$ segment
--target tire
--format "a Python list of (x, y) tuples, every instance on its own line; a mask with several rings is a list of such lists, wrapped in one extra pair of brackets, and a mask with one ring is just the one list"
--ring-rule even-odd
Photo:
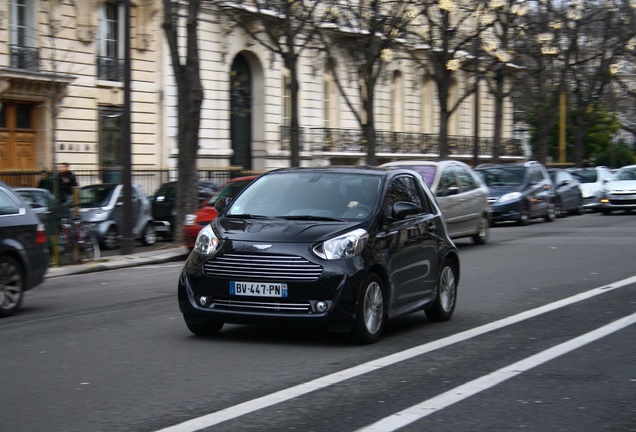
[(7, 317), (12, 315), (18, 310), (22, 303), (24, 296), (25, 285), (24, 270), (22, 266), (17, 260), (12, 257), (6, 256), (0, 256), (0, 317)]
[(156, 230), (154, 226), (150, 221), (144, 228), (142, 235), (141, 241), (143, 245), (150, 246), (155, 244), (157, 240), (157, 235)]
[(603, 210), (602, 208), (602, 214), (605, 215), (610, 215), (612, 214), (612, 210), (604, 208)]
[(220, 332), (225, 323), (222, 322), (214, 321), (210, 321), (202, 322), (199, 320), (191, 320), (186, 316), (184, 316), (184, 320), (188, 329), (196, 336), (203, 337), (208, 337), (216, 335)]
[(81, 259), (91, 261), (96, 260), (100, 258), (100, 250), (98, 242), (95, 237), (93, 233), (89, 231), (84, 234), (84, 241), (83, 246), (81, 250)]
[(385, 299), (385, 293), (382, 280), (377, 274), (371, 273), (366, 279), (364, 283), (358, 299), (357, 305), (356, 316), (350, 335), (351, 339), (355, 342), (361, 344), (370, 344), (378, 341), (384, 328), (387, 318), (387, 303)]
[(457, 299), (457, 282), (458, 284), (457, 265), (447, 258), (443, 265), (438, 278), (437, 295), (432, 305), (426, 308), (425, 312), (428, 319), (435, 322), (440, 322), (449, 320), (453, 315)]
[(524, 203), (521, 212), (520, 217), (517, 222), (517, 224), (521, 226), (525, 226), (529, 224), (529, 210), (527, 204)]
[(546, 214), (544, 218), (546, 222), (551, 222), (555, 221), (556, 217), (556, 215), (555, 204), (551, 203), (548, 203), (548, 209)]
[(116, 249), (119, 245), (119, 236), (117, 226), (111, 225), (107, 230), (104, 236), (102, 243), (104, 250), (111, 250)]
[(488, 217), (484, 215), (482, 215), (478, 224), (478, 229), (477, 233), (472, 236), (473, 243), (478, 245), (482, 245), (487, 243), (489, 239), (490, 235), (490, 229), (491, 223)]

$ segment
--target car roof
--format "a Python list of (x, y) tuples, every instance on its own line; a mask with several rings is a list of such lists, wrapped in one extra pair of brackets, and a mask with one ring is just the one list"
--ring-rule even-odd
[(390, 162), (380, 165), (380, 167), (388, 167), (411, 166), (432, 166), (447, 165), (456, 164), (464, 166), (470, 166), (464, 162), (455, 160), (448, 160), (403, 160)]

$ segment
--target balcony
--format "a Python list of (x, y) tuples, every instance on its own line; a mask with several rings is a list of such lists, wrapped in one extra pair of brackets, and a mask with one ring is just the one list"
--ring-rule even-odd
[(124, 60), (122, 59), (110, 57), (97, 56), (98, 79), (102, 80), (123, 82), (124, 74)]
[[(357, 153), (366, 154), (367, 150), (366, 144), (362, 131), (357, 129), (301, 128), (300, 133), (300, 141), (302, 151), (317, 153), (338, 153), (342, 155)], [(439, 142), (438, 135), (434, 134), (399, 132), (376, 131), (376, 155), (390, 153), (398, 155), (403, 154), (409, 154), (429, 158), (439, 158)], [(470, 136), (458, 136), (450, 135), (448, 139), (449, 158), (465, 159), (473, 157), (474, 149), (474, 138)], [(500, 149), (500, 156), (506, 158), (524, 160), (524, 153), (521, 139), (504, 139)], [(493, 138), (481, 137), (479, 144), (479, 155), (481, 160), (487, 160), (493, 155)], [(281, 127), (281, 150), (290, 150), (290, 132), (289, 127)]]
[(26, 70), (35, 72), (39, 72), (39, 52), (38, 48), (26, 47), (25, 46), (11, 45), (10, 48), (11, 55), (10, 64), (11, 68)]

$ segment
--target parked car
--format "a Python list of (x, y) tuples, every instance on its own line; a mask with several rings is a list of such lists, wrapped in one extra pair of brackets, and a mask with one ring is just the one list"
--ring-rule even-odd
[(552, 181), (544, 165), (535, 161), (530, 161), (523, 163), (501, 164), (488, 164), (480, 165), (475, 169), (489, 189), (489, 201), (491, 209), (493, 223), (508, 221), (514, 221), (521, 225), (527, 225), (531, 219), (541, 217), (549, 222), (555, 220), (555, 203), (556, 197)]
[[(152, 206), (152, 215), (154, 219), (158, 236), (165, 238), (171, 238), (174, 224), (174, 218), (176, 214), (175, 206), (176, 204), (176, 195), (177, 181), (162, 183), (153, 196), (150, 198)], [(198, 192), (198, 205), (200, 206), (213, 195), (219, 188), (217, 183), (209, 180), (202, 180), (197, 182)]]
[(56, 231), (61, 219), (71, 217), (72, 213), (72, 209), (67, 205), (62, 205), (58, 203), (54, 195), (47, 189), (28, 187), (13, 188), (30, 207), (43, 223), (47, 232), (48, 237)]
[(488, 201), (488, 188), (470, 166), (462, 162), (450, 160), (436, 161), (424, 161), (410, 160), (386, 163), (381, 166), (388, 167), (399, 167), (414, 170), (421, 175), (433, 193), (442, 212), (449, 234), (452, 239), (471, 237), (475, 244), (483, 244), (488, 241), (490, 234), (490, 209)]
[(178, 300), (187, 328), (196, 335), (209, 336), (218, 333), (225, 323), (252, 324), (279, 323), (323, 326), (332, 331), (347, 332), (357, 343), (372, 343), (379, 339), (389, 318), (423, 310), (431, 321), (444, 321), (450, 319), (455, 309), (460, 270), (457, 248), (447, 234), (441, 211), (421, 176), (410, 170), (362, 167), (331, 167), (327, 168), (288, 168), (267, 172), (251, 183), (235, 199), (218, 200), (219, 215), (199, 233), (194, 249), (187, 260), (178, 281)]
[(579, 181), (582, 192), (585, 210), (597, 211), (600, 206), (600, 202), (603, 192), (606, 183), (611, 180), (613, 173), (607, 166), (597, 166), (595, 167), (589, 167), (569, 168), (566, 170), (570, 173)]
[(629, 165), (621, 168), (616, 172), (610, 181), (605, 184), (603, 195), (600, 201), (600, 211), (607, 216), (616, 210), (623, 210), (629, 213), (636, 208), (636, 165)]
[(222, 185), (216, 193), (205, 202), (203, 206), (198, 209), (194, 214), (187, 215), (183, 228), (183, 235), (186, 245), (189, 249), (193, 249), (199, 232), (203, 227), (207, 225), (216, 217), (218, 213), (215, 207), (216, 202), (221, 199), (236, 197), (246, 186), (254, 180), (257, 176), (245, 176), (232, 179)]
[[(79, 215), (86, 227), (93, 231), (101, 247), (106, 250), (116, 249), (119, 245), (122, 232), (123, 202), (123, 184), (105, 183), (103, 184), (96, 184), (80, 187), (79, 192)], [(141, 186), (134, 184), (131, 191), (132, 217), (131, 223), (133, 237), (145, 245), (153, 245), (157, 239), (155, 227), (152, 216), (151, 205)]]
[(563, 217), (569, 214), (582, 214), (584, 210), (583, 205), (583, 197), (579, 181), (570, 173), (563, 169), (559, 168), (549, 168), (548, 171), (554, 186), (556, 195), (555, 206), (555, 213), (557, 217)]
[(0, 317), (7, 317), (13, 315), (20, 307), (24, 299), (25, 292), (36, 287), (42, 283), (46, 272), (50, 264), (50, 257), (44, 225), (26, 202), (4, 182), (0, 182)]

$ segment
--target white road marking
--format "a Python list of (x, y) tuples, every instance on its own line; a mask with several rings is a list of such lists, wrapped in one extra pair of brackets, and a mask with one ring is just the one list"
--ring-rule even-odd
[(382, 368), (391, 366), (395, 364), (502, 328), (596, 296), (605, 293), (636, 283), (636, 275), (628, 278), (603, 286), (542, 306), (490, 323), (390, 355), (304, 383), (255, 399), (251, 400), (193, 419), (162, 429), (156, 432), (192, 432), (216, 425), (256, 411), (312, 392)]
[(388, 432), (395, 431), (414, 422), (483, 391), (491, 388), (501, 383), (533, 368), (615, 332), (636, 323), (636, 313), (602, 327), (512, 364), (427, 400), (358, 430), (357, 432)]

